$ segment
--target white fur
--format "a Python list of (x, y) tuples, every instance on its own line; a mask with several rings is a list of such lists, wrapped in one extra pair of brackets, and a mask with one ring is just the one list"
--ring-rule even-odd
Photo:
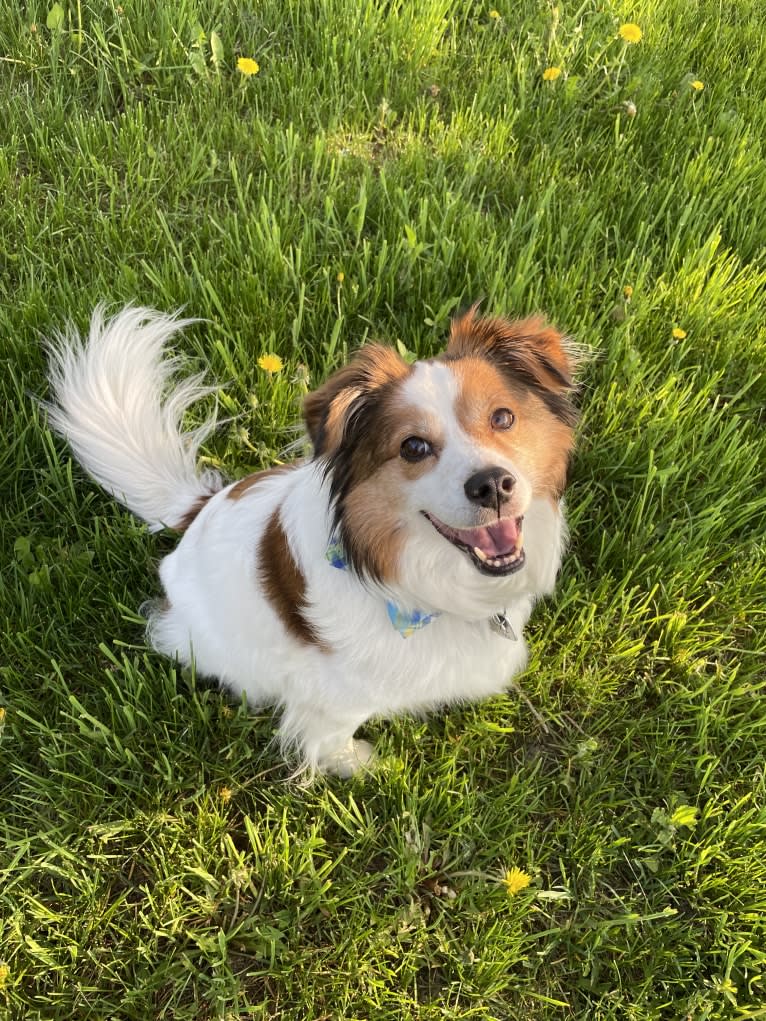
[(195, 376), (166, 392), (177, 364), (162, 354), (171, 337), (192, 321), (138, 307), (127, 307), (109, 321), (105, 320), (103, 304), (93, 312), (88, 340), (83, 343), (72, 327), (49, 344), (49, 375), (55, 401), (47, 406), (50, 425), (66, 436), (80, 463), (107, 491), (150, 525), (151, 531), (178, 524), (196, 501), (221, 488), (222, 478), (213, 471), (198, 474), (197, 457), (199, 447), (214, 425), (212, 419), (191, 433), (180, 432), (181, 421), (189, 406), (208, 391)]
[[(370, 757), (369, 746), (352, 740), (355, 730), (370, 717), (425, 710), (453, 701), (478, 699), (503, 691), (528, 658), (522, 633), (536, 598), (552, 589), (564, 543), (563, 518), (548, 499), (536, 499), (522, 479), (516, 488), (514, 513), (524, 514), (525, 567), (505, 578), (487, 577), (437, 532), (420, 511), (426, 508), (454, 527), (471, 524), (463, 484), (470, 473), (498, 456), (478, 449), (457, 423), (450, 372), (444, 365), (419, 366), (406, 384), (408, 399), (418, 401), (428, 422), (439, 424), (445, 454), (438, 468), (413, 484), (405, 505), (399, 581), (385, 590), (329, 563), (326, 554), (331, 532), (329, 484), (316, 460), (266, 478), (231, 500), (225, 487), (210, 498), (159, 570), (168, 601), (151, 615), (148, 632), (154, 648), (218, 679), (235, 693), (244, 692), (252, 705), (275, 704), (282, 710), (280, 732), (283, 745), (297, 751), (303, 765), (347, 775)], [(163, 344), (182, 324), (176, 318), (130, 308), (105, 325), (98, 309), (85, 347), (72, 334), (59, 340), (51, 372), (58, 406), (50, 408), (51, 423), (69, 438), (78, 457), (100, 483), (153, 526), (179, 519), (199, 497), (217, 489), (220, 480), (196, 475), (195, 456), (203, 431), (184, 437), (178, 428), (182, 412), (201, 391), (197, 380), (179, 386), (162, 401), (170, 364), (160, 361)], [(291, 636), (261, 587), (257, 566), (259, 545), (267, 523), (277, 507), (292, 555), (306, 580), (307, 617), (330, 651)], [(385, 606), (388, 598), (405, 608), (441, 612), (433, 622), (406, 638), (393, 628)], [(505, 610), (518, 640), (499, 637), (490, 626), (491, 615)]]

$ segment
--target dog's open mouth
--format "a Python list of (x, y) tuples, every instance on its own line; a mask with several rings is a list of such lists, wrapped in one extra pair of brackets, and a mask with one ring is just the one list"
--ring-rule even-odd
[(468, 554), (478, 569), (483, 573), (495, 576), (509, 575), (522, 567), (525, 561), (525, 553), (523, 548), (522, 529), (523, 518), (500, 518), (487, 526), (459, 529), (448, 526), (427, 512), (423, 512), (425, 516), (439, 533), (455, 546)]

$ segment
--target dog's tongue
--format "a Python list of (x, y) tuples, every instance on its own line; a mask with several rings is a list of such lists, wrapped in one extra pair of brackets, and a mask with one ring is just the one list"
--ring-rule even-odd
[(503, 518), (487, 526), (473, 529), (462, 529), (458, 532), (461, 541), (467, 545), (478, 548), (488, 557), (496, 557), (511, 552), (517, 544), (520, 531), (517, 519), (513, 518)]

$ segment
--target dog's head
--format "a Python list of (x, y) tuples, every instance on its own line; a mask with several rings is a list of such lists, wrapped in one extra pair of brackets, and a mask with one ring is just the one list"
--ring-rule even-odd
[[(496, 318), (479, 318), (473, 309), (453, 322), (447, 350), (437, 358), (409, 365), (390, 348), (369, 344), (305, 401), (304, 413), (316, 459), (322, 462), (328, 479), (335, 524), (352, 570), (388, 586), (401, 587), (434, 605), (435, 593), (451, 606), (463, 591), (478, 595), (481, 603), (501, 605), (504, 590), (536, 590), (525, 583), (524, 575), (534, 574), (545, 538), (545, 520), (553, 521), (565, 483), (577, 414), (572, 403), (574, 361), (562, 335), (536, 318), (513, 322)], [(531, 523), (535, 539), (534, 548), (523, 538)]]

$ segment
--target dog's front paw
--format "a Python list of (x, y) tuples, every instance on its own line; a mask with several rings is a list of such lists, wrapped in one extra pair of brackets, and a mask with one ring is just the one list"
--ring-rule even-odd
[(347, 779), (365, 768), (371, 768), (375, 761), (375, 754), (373, 745), (364, 740), (350, 739), (348, 743), (341, 749), (323, 759), (320, 764), (322, 771)]

